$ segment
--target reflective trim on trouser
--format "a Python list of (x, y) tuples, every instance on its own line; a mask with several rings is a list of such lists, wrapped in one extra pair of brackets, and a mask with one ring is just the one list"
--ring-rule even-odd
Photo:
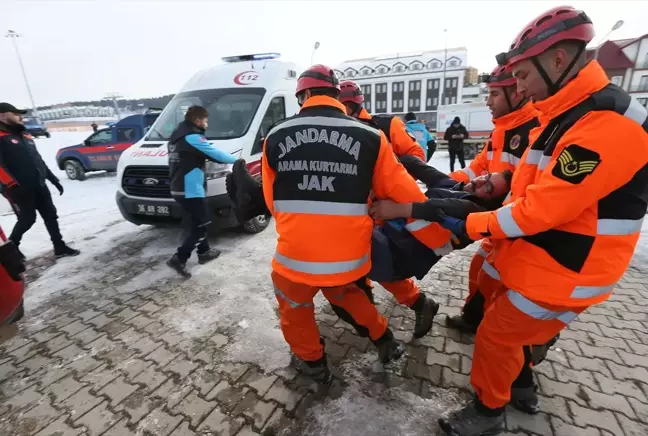
[[(294, 282), (273, 271), (271, 275), (275, 290), (275, 295), (279, 304), (280, 322), (282, 332), (291, 349), (296, 356), (305, 361), (314, 361), (320, 359), (325, 351), (319, 341), (320, 337), (314, 314), (313, 299), (319, 290), (319, 287)], [(371, 339), (377, 339), (384, 335), (387, 328), (387, 320), (379, 314), (376, 308), (372, 305), (364, 291), (353, 284), (323, 289), (323, 294), (331, 303), (341, 307), (349, 313), (356, 321), (360, 325), (367, 327)]]
[(380, 282), (381, 285), (395, 297), (398, 303), (410, 307), (419, 299), (420, 291), (414, 280), (410, 278), (411, 279), (407, 279), (391, 282)]
[(465, 303), (467, 303), (471, 300), (479, 288), (479, 284), (478, 280), (482, 265), (492, 248), (492, 243), (490, 239), (486, 238), (482, 242), (477, 251), (472, 258), (469, 270), (469, 282), (468, 287), (469, 293)]
[(513, 295), (514, 303), (510, 298), (511, 293), (499, 293), (499, 295), (486, 312), (476, 336), (471, 378), (471, 382), (481, 402), (488, 407), (493, 409), (503, 407), (510, 401), (511, 385), (519, 375), (525, 360), (523, 347), (529, 345), (539, 345), (547, 343), (566, 326), (560, 316), (539, 318), (525, 313), (518, 309), (518, 305), (537, 315), (542, 311), (560, 314), (568, 312), (579, 314), (587, 307), (562, 307), (546, 305), (542, 303), (532, 302), (516, 292), (521, 298)]

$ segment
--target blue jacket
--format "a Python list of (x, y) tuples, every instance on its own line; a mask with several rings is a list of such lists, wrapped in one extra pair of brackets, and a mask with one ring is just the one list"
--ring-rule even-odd
[(236, 157), (217, 148), (209, 143), (204, 135), (204, 131), (191, 123), (185, 121), (180, 123), (171, 135), (168, 145), (169, 153), (169, 161), (171, 184), (170, 188), (172, 196), (188, 198), (204, 198), (206, 194), (205, 168), (207, 159), (220, 163), (232, 164), (236, 161)]
[(424, 124), (414, 120), (408, 121), (405, 125), (407, 131), (415, 137), (417, 142), (423, 149), (427, 155), (428, 146), (428, 142), (434, 140), (434, 138), (428, 130)]

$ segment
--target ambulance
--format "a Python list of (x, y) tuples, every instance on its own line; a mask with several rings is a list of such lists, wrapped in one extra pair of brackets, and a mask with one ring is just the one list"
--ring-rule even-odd
[[(297, 113), (299, 108), (295, 94), (297, 79), (302, 70), (296, 63), (280, 60), (279, 53), (264, 53), (221, 58), (225, 63), (196, 73), (173, 98), (150, 128), (147, 135), (123, 153), (118, 162), (118, 188), (116, 200), (121, 213), (126, 220), (138, 225), (172, 226), (181, 224), (184, 216), (180, 208), (171, 197), (167, 144), (172, 132), (183, 119), (186, 111), (191, 105), (201, 105), (209, 111), (209, 126), (205, 133), (206, 138), (217, 147), (246, 160), (251, 175), (260, 176), (263, 141), (271, 126), (283, 119)], [(246, 232), (257, 233), (265, 229), (269, 223), (263, 215), (244, 223), (238, 223), (232, 210), (232, 205), (226, 193), (225, 180), (227, 174), (231, 172), (231, 165), (208, 162), (205, 175), (207, 180), (206, 201), (211, 211), (214, 224), (221, 228), (241, 226)]]

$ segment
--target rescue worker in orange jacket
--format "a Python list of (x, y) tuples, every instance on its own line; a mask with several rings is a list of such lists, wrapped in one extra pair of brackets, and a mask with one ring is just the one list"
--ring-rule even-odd
[[(408, 131), (400, 118), (392, 116), (385, 116), (373, 117), (363, 108), (364, 97), (359, 86), (354, 81), (344, 81), (340, 83), (341, 89), (339, 100), (345, 105), (347, 114), (354, 117), (363, 122), (380, 129), (391, 143), (394, 153), (397, 157), (406, 156), (414, 156), (426, 162), (425, 153), (416, 140)], [(433, 320), (439, 309), (438, 303), (433, 299), (425, 296), (411, 277), (407, 279), (380, 283), (388, 291), (393, 294), (399, 304), (406, 305), (415, 312), (415, 319), (413, 337), (418, 338), (425, 336), (432, 328)], [(448, 253), (453, 248), (448, 244), (445, 249), (440, 249), (438, 242), (435, 237), (432, 245), (427, 246), (441, 256)], [(409, 223), (407, 229), (419, 230), (424, 223)], [(352, 321), (337, 309), (337, 315), (348, 321)], [(363, 335), (363, 330), (354, 325), (358, 334)], [(413, 233), (420, 241), (426, 244), (417, 234)], [(370, 290), (372, 285), (367, 284)]]
[[(489, 140), (484, 148), (466, 168), (450, 173), (450, 177), (461, 183), (467, 183), (479, 176), (484, 174), (508, 171), (514, 172), (529, 144), (529, 131), (538, 126), (537, 111), (524, 95), (517, 92), (515, 78), (501, 66), (497, 66), (486, 79), (489, 94), (487, 104), (491, 111), (494, 127)], [(446, 326), (469, 332), (475, 332), (483, 317), (485, 306), (500, 281), (490, 264), (484, 264), (484, 260), (491, 250), (492, 244), (490, 238), (484, 238), (472, 259), (469, 271), (469, 294), (460, 315), (448, 316), (446, 320)]]
[(476, 400), (464, 408), (442, 417), (439, 422), (445, 433), (457, 436), (499, 433), (504, 423), (504, 408), (514, 395), (533, 395), (533, 385), (510, 388), (525, 363), (525, 346), (546, 343), (589, 307), (607, 300), (630, 263), (647, 209), (648, 199), (648, 112), (639, 103), (610, 81), (596, 60), (587, 61), (584, 48), (594, 36), (593, 24), (584, 12), (563, 6), (547, 11), (524, 27), (507, 52), (497, 56), (498, 63), (510, 69), (517, 81), (517, 90), (533, 100), (539, 113), (540, 126), (531, 133), (532, 144), (525, 153), (513, 177), (510, 199), (497, 211), (471, 214), (466, 217), (445, 217), (439, 222), (456, 233), (464, 233), (475, 241), (488, 236), (499, 242), (486, 259), (500, 275), (501, 287), (493, 299), (476, 335), (471, 382), (477, 394)]
[[(380, 359), (384, 362), (399, 358), (403, 352), (403, 346), (394, 340), (386, 322), (361, 288), (371, 267), (370, 254), (373, 221), (368, 214), (370, 191), (380, 198), (391, 198), (397, 201), (424, 201), (425, 197), (416, 183), (397, 161), (384, 134), (378, 130), (347, 116), (343, 105), (338, 100), (341, 86), (333, 70), (323, 65), (316, 65), (303, 72), (298, 80), (296, 95), (302, 109), (298, 114), (275, 125), (266, 137), (262, 162), (262, 175), (264, 198), (269, 210), (275, 218), (279, 236), (277, 249), (272, 264), (272, 278), (279, 307), (282, 331), (295, 356), (293, 363), (297, 368), (320, 382), (330, 381), (330, 374), (314, 316), (313, 297), (321, 288), (328, 301), (348, 312), (358, 324), (368, 328), (370, 338), (377, 347)], [(451, 235), (435, 223), (428, 223), (426, 227), (433, 228), (441, 246)]]
[(362, 121), (382, 130), (393, 147), (394, 152), (397, 156), (410, 155), (416, 156), (425, 162), (427, 162), (424, 150), (418, 144), (415, 137), (408, 132), (403, 121), (398, 116), (387, 115), (371, 116), (363, 106), (364, 100), (363, 94), (359, 86), (354, 81), (344, 81), (340, 83), (341, 89), (339, 100), (345, 105), (347, 114)]

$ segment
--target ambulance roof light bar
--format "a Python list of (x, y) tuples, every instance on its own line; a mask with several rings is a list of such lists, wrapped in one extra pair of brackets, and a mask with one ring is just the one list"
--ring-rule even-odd
[(248, 61), (263, 60), (276, 59), (280, 57), (280, 53), (261, 53), (255, 54), (242, 55), (223, 57), (222, 60), (227, 63), (241, 62)]

